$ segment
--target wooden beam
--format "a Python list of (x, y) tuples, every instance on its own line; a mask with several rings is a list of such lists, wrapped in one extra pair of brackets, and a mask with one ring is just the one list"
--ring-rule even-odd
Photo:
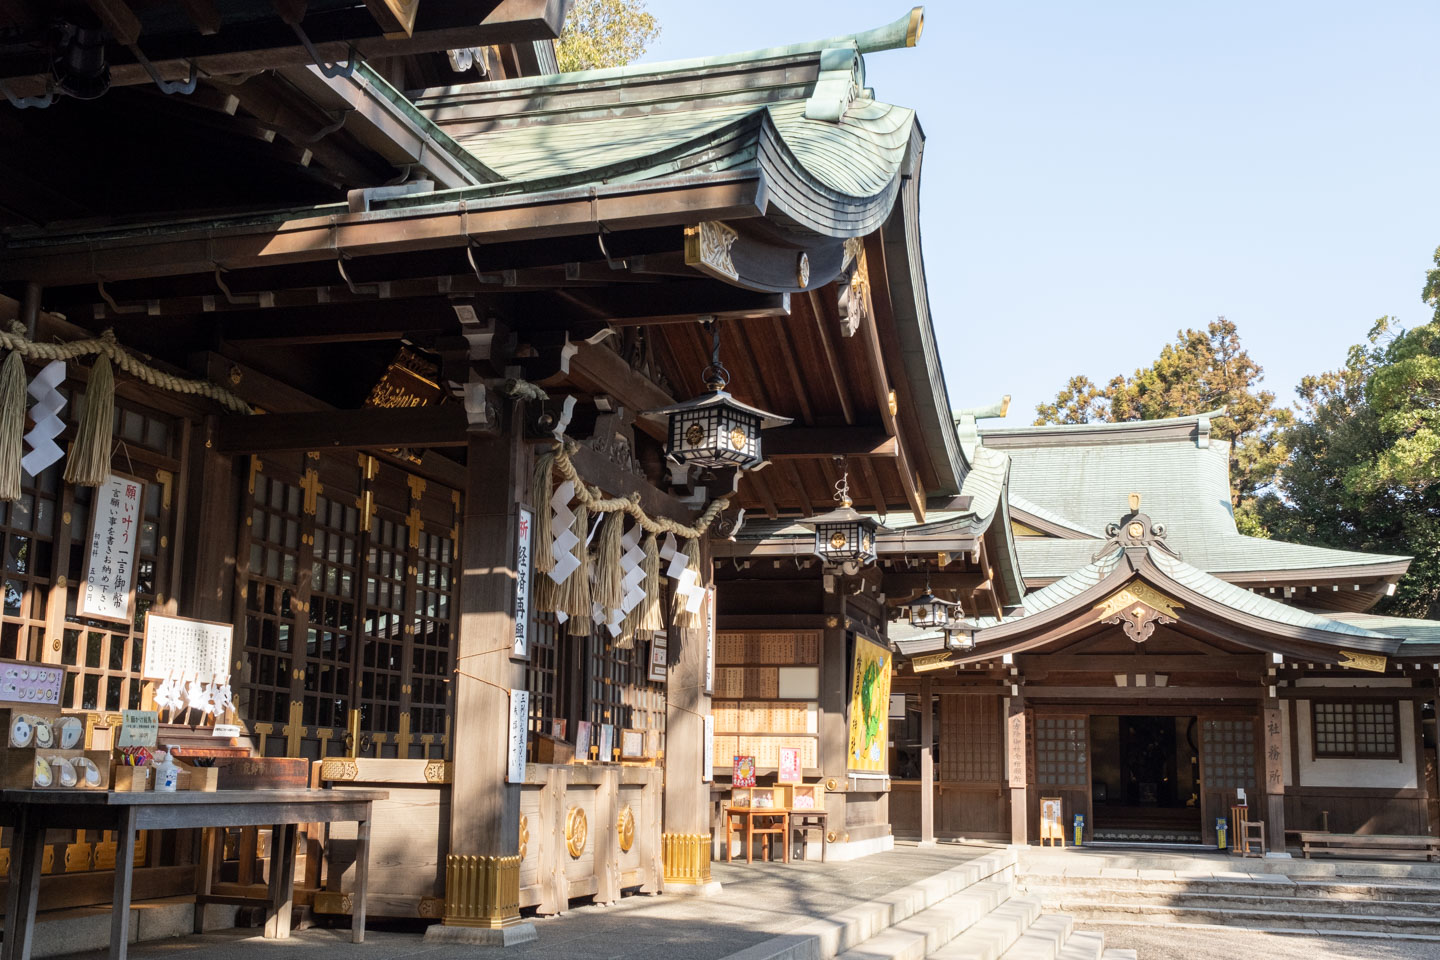
[(179, 4), (202, 35), (210, 36), (219, 32), (221, 25), (221, 17), (212, 0), (179, 0)]
[(834, 341), (834, 332), (828, 327), (828, 318), (818, 291), (812, 290), (807, 293), (810, 311), (815, 322), (828, 370), (838, 396), (845, 422), (851, 425), (855, 424), (855, 414), (838, 348)]
[[(569, 358), (569, 372), (545, 381), (541, 385), (564, 382), (588, 393), (609, 395), (633, 414), (674, 404), (674, 398), (643, 375), (632, 369), (620, 355), (604, 344), (594, 345), (584, 342), (573, 345), (577, 351)], [(635, 427), (662, 441), (667, 439), (665, 426), (637, 419)]]
[(706, 316), (728, 321), (756, 317), (789, 317), (791, 310), (789, 293), (759, 293), (742, 289), (717, 281), (698, 277), (693, 280), (578, 288), (572, 291), (561, 291), (557, 295), (613, 326), (629, 326), (695, 322)]
[(892, 399), (888, 376), (885, 366), (884, 352), (881, 347), (872, 309), (861, 321), (861, 337), (867, 352), (867, 359), (871, 375), (871, 383), (885, 428), (897, 441), (896, 469), (904, 493), (917, 522), (925, 523), (926, 497), (911, 466), (898, 430), (895, 415), (891, 408)]
[(1152, 701), (1207, 700), (1260, 700), (1265, 692), (1262, 686), (1202, 687), (1159, 687), (1049, 686), (1025, 684), (1024, 693), (1027, 700), (1038, 701), (1053, 699), (1108, 702), (1132, 700)]
[(1015, 660), (1022, 673), (1037, 669), (1050, 673), (1071, 672), (1123, 673), (1128, 674), (1161, 672), (1168, 673), (1188, 671), (1213, 672), (1238, 672), (1258, 675), (1264, 673), (1266, 664), (1263, 654), (1176, 655), (1124, 654), (1063, 654), (1028, 653), (1016, 655)]
[(776, 502), (767, 482), (760, 472), (751, 471), (745, 474), (745, 478), (750, 484), (764, 505), (767, 516), (771, 519), (778, 519), (779, 513)]
[(783, 471), (796, 493), (803, 516), (808, 517), (813, 516), (815, 512), (804, 483), (804, 479), (795, 463), (791, 462), (781, 462), (777, 468)]
[(652, 517), (663, 516), (683, 524), (693, 524), (696, 512), (671, 495), (658, 490), (644, 479), (620, 467), (604, 455), (583, 444), (571, 456), (572, 463), (585, 482), (598, 487), (613, 498), (639, 493), (639, 505)]
[(278, 414), (220, 417), (217, 422), (216, 449), (235, 454), (397, 447), (419, 448), (467, 445), (470, 439), (464, 409), (458, 405), (447, 404), (438, 406), (386, 409), (343, 410), (322, 413)]
[(141, 22), (124, 0), (87, 0), (87, 4), (100, 20), (108, 32), (119, 43), (127, 46), (135, 44), (139, 39), (141, 31)]
[(867, 458), (859, 458), (857, 462), (869, 499), (875, 511), (883, 517), (888, 515), (888, 504), (882, 487), (871, 459)]
[(812, 426), (814, 422), (813, 412), (809, 397), (809, 393), (802, 374), (788, 325), (779, 318), (773, 318), (772, 328), (779, 347), (781, 361), (787, 372), (800, 409), (800, 420), (807, 426)]

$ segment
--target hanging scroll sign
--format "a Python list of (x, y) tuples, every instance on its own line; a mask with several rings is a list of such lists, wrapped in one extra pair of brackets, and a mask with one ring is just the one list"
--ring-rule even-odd
[(143, 524), (144, 484), (138, 480), (112, 474), (94, 492), (91, 507), (91, 524), (84, 589), (79, 600), (81, 616), (129, 623), (133, 615), (135, 584), (136, 546)]
[(528, 658), (528, 629), (530, 617), (530, 585), (532, 569), (531, 547), (532, 543), (532, 512), (524, 507), (519, 507), (517, 526), (514, 643), (512, 657), (520, 659)]

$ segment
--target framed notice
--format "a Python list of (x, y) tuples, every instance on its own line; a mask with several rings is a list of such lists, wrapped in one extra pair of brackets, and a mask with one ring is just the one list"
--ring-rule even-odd
[(703, 749), (702, 782), (713, 782), (714, 748), (714, 742), (715, 728), (713, 715), (708, 714), (703, 717)]
[(662, 682), (666, 680), (668, 665), (668, 641), (663, 634), (657, 633), (651, 641), (648, 674), (648, 679), (653, 682)]
[(706, 653), (703, 691), (706, 696), (713, 695), (714, 689), (716, 632), (716, 612), (715, 608), (716, 598), (715, 590), (712, 586), (706, 590), (705, 608), (706, 624)]
[(612, 762), (614, 758), (615, 724), (601, 724), (600, 728), (599, 747), (599, 758), (601, 762)]
[(644, 730), (625, 728), (621, 732), (620, 756), (622, 760), (641, 760), (646, 759), (647, 755)]
[(788, 784), (800, 783), (802, 779), (801, 766), (801, 754), (799, 748), (781, 747), (779, 751), (779, 759), (777, 779), (777, 783)]
[(754, 787), (756, 783), (756, 764), (754, 756), (742, 756), (736, 755), (733, 760), (732, 775), (732, 787)]
[(1040, 799), (1041, 824), (1040, 837), (1042, 844), (1048, 841), (1053, 845), (1056, 841), (1063, 846), (1065, 841), (1063, 819), (1063, 802), (1061, 798), (1045, 797)]
[(510, 712), (508, 746), (507, 783), (523, 783), (525, 777), (529, 708), (529, 690), (511, 689), (510, 694)]
[(85, 561), (85, 585), (79, 596), (79, 616), (126, 622), (131, 622), (134, 607), (136, 546), (143, 521), (144, 483), (133, 478), (112, 474), (93, 492), (89, 546)]
[(174, 676), (205, 681), (218, 677), (228, 679), (233, 626), (227, 623), (167, 616), (150, 612), (145, 619), (145, 638), (143, 676), (148, 679), (165, 679)]
[(532, 537), (532, 512), (524, 507), (519, 507), (517, 527), (514, 638), (513, 658), (528, 659), (528, 629), (530, 617), (530, 592), (532, 565), (531, 543)]
[(578, 721), (576, 730), (575, 755), (578, 760), (585, 761), (590, 760), (590, 750), (592, 742), (592, 724), (588, 721)]

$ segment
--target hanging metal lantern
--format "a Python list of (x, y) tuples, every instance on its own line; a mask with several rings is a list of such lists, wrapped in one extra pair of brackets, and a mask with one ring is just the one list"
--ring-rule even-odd
[(712, 358), (701, 375), (711, 391), (684, 402), (638, 414), (642, 419), (667, 425), (666, 455), (679, 464), (713, 468), (737, 467), (745, 471), (759, 466), (764, 460), (761, 445), (761, 430), (788, 425), (793, 420), (736, 401), (725, 389), (730, 379), (729, 373), (720, 360), (719, 329), (713, 320), (706, 323), (712, 334)]
[(947, 624), (945, 630), (947, 648), (965, 652), (972, 651), (975, 646), (975, 627), (973, 623), (962, 619), (956, 619)]
[(908, 609), (912, 626), (919, 628), (943, 628), (963, 612), (959, 603), (942, 600), (931, 593), (928, 573), (924, 592), (906, 605)]
[(835, 499), (841, 504), (838, 508), (805, 521), (802, 525), (815, 532), (813, 553), (827, 563), (838, 565), (848, 563), (863, 565), (871, 563), (876, 559), (876, 534), (885, 528), (878, 521), (855, 510), (848, 489), (848, 473), (836, 485)]

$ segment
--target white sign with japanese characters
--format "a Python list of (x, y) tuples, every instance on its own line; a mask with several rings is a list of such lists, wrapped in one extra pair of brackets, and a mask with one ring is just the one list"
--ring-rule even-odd
[(532, 524), (532, 512), (521, 506), (518, 510), (516, 563), (516, 581), (513, 658), (528, 658), (528, 627), (530, 616), (530, 603)]
[(143, 674), (148, 680), (173, 678), (211, 682), (218, 678), (228, 684), (233, 628), (231, 624), (166, 616), (150, 612), (145, 619), (145, 649)]
[(84, 589), (80, 598), (79, 616), (126, 622), (132, 618), (135, 582), (136, 548), (143, 520), (144, 484), (140, 481), (111, 474), (105, 482), (93, 490), (92, 519)]

